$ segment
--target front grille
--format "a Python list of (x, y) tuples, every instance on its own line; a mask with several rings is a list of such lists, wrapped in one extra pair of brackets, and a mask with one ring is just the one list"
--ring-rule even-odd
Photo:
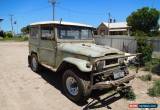
[(105, 60), (105, 66), (107, 66), (113, 64), (117, 64), (118, 63), (118, 59), (107, 59), (109, 60)]

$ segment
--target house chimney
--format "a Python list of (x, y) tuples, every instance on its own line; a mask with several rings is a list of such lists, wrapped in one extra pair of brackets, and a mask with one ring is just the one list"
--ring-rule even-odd
[(114, 19), (113, 21), (115, 24), (116, 20), (116, 19)]
[(110, 19), (110, 23), (112, 23), (112, 19)]

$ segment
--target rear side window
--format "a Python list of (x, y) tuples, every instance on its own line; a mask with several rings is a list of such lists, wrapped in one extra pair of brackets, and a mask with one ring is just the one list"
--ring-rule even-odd
[(44, 40), (52, 40), (54, 36), (54, 27), (52, 26), (42, 26), (41, 29), (41, 39)]
[(30, 37), (33, 39), (37, 39), (38, 37), (38, 28), (36, 27), (31, 27), (30, 30)]

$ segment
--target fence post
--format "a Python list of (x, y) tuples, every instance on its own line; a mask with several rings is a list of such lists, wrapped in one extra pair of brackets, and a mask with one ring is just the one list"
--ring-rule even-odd
[(111, 39), (111, 48), (112, 46), (112, 37)]

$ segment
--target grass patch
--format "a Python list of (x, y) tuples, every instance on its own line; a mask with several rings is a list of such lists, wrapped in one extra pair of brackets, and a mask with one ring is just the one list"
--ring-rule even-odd
[(148, 75), (143, 75), (139, 77), (142, 81), (151, 81), (152, 79), (152, 75), (150, 74), (146, 74)]
[(0, 39), (0, 41), (17, 41), (21, 42), (24, 41), (28, 41), (28, 37), (24, 36), (20, 37), (6, 37), (2, 39)]
[(160, 97), (160, 80), (156, 80), (158, 81), (155, 81), (153, 87), (149, 89), (148, 90), (148, 94), (153, 97)]

